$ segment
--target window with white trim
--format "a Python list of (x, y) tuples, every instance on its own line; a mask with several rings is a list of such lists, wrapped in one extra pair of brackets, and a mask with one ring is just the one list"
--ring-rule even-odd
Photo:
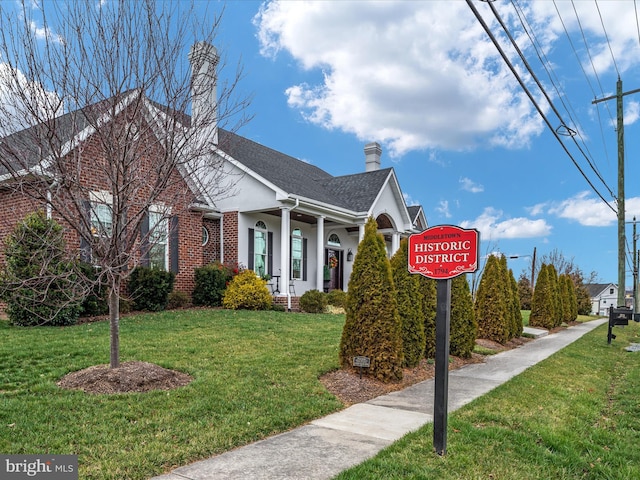
[(168, 211), (162, 211), (162, 207), (156, 207), (149, 210), (149, 234), (148, 238), (149, 250), (149, 267), (167, 271), (168, 270), (169, 258), (168, 237), (169, 239), (169, 224), (167, 216)]
[(89, 200), (90, 206), (90, 216), (91, 232), (94, 237), (109, 237), (112, 235), (113, 227), (113, 214), (112, 210), (113, 198), (109, 192), (103, 191), (96, 192), (90, 192)]
[(254, 236), (253, 240), (254, 244), (254, 270), (258, 275), (262, 276), (267, 273), (267, 247), (268, 233), (266, 224), (262, 221), (257, 221), (254, 228)]
[(303, 242), (302, 231), (297, 228), (292, 231), (291, 238), (291, 279), (298, 280), (302, 279), (302, 275), (303, 249)]

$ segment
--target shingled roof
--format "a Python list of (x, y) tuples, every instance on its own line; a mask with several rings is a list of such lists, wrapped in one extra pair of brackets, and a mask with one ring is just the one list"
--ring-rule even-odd
[[(311, 200), (356, 212), (365, 212), (370, 209), (382, 188), (392, 174), (392, 168), (335, 177), (318, 167), (275, 150), (224, 129), (218, 129), (219, 145), (222, 151), (251, 170), (256, 174), (288, 194), (301, 196)], [(105, 104), (112, 105), (113, 98), (74, 112), (68, 113), (57, 118), (55, 132), (60, 146), (69, 141), (91, 123), (86, 116), (105, 111)], [(20, 156), (27, 160), (30, 168), (36, 166), (39, 161), (47, 156), (47, 152), (41, 150), (34, 140), (39, 135), (36, 130), (38, 125), (0, 139), (0, 151), (3, 143), (11, 148), (18, 147), (21, 151)], [(179, 119), (184, 126), (189, 126), (191, 118), (181, 113)], [(150, 100), (154, 107), (166, 111), (166, 108)], [(7, 169), (0, 167), (0, 175), (9, 173)], [(132, 91), (128, 91), (118, 96), (120, 100)], [(16, 163), (16, 169), (20, 170), (24, 166)]]
[(367, 211), (372, 205), (380, 191), (392, 172), (391, 168), (374, 171), (335, 177), (318, 167), (267, 147), (233, 133), (219, 129), (220, 147), (230, 156), (288, 194), (299, 195), (309, 199), (358, 212)]

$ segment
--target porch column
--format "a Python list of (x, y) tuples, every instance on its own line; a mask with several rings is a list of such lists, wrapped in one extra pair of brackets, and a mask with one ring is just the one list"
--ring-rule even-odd
[(323, 273), (324, 257), (324, 216), (317, 216), (317, 235), (316, 242), (317, 246), (316, 259), (316, 289), (322, 292), (324, 287), (323, 284), (324, 277)]
[(396, 253), (400, 246), (400, 233), (395, 231), (392, 235), (391, 254), (390, 256), (392, 256)]
[(289, 297), (289, 249), (290, 235), (289, 231), (290, 219), (290, 209), (285, 207), (286, 208), (281, 208), (281, 249), (280, 258), (281, 262), (280, 267), (280, 289), (281, 294), (285, 293)]
[(358, 225), (359, 229), (359, 239), (358, 243), (359, 243), (363, 240), (365, 231), (365, 224), (360, 224)]

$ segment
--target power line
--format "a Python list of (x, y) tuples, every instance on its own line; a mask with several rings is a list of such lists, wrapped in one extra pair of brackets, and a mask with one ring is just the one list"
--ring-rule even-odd
[[(551, 62), (547, 58), (542, 49), (538, 47), (539, 42), (536, 40), (534, 30), (527, 27), (528, 23), (521, 7), (517, 4), (516, 0), (511, 1), (522, 26), (531, 43), (557, 94), (560, 101), (567, 112), (571, 121), (577, 125), (576, 135), (571, 135), (572, 139), (592, 170), (608, 191), (611, 196), (615, 199), (615, 194), (604, 179), (596, 166), (593, 158), (588, 150), (588, 146), (582, 137), (580, 121), (570, 113), (574, 110), (567, 96), (566, 104), (565, 97), (558, 87), (559, 80), (550, 66)], [(554, 106), (552, 101), (546, 93), (542, 85), (537, 80), (534, 73), (532, 72), (522, 54), (520, 55), (532, 76), (535, 80), (543, 94), (560, 120), (562, 124), (566, 124)], [(516, 48), (515, 42), (512, 37), (508, 32), (506, 25), (501, 22), (503, 28)], [(576, 136), (580, 138), (585, 149), (589, 154), (588, 156), (576, 140)]]
[(620, 76), (620, 72), (618, 68), (612, 48), (608, 36), (604, 23), (602, 16), (597, 0), (594, 0), (598, 13), (604, 33), (607, 44), (611, 55), (613, 64), (619, 79)]
[[(602, 195), (587, 176), (559, 136), (558, 132), (555, 130), (520, 76), (484, 20), (475, 7), (471, 0), (465, 0), (498, 51), (504, 61), (546, 124), (580, 173), (592, 189), (600, 198), (613, 212), (617, 214), (616, 210), (612, 206)], [(515, 43), (507, 30), (506, 31), (531, 74), (531, 70), (522, 53)], [(501, 24), (504, 25), (500, 17), (491, 3), (488, 4)], [(537, 78), (533, 75), (536, 80), (539, 86)]]

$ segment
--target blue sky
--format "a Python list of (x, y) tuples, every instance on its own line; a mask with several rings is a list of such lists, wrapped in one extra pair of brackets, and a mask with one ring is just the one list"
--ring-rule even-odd
[[(494, 251), (523, 257), (508, 261), (516, 276), (529, 267), (534, 247), (539, 257), (556, 249), (587, 273), (597, 271), (599, 281), (617, 283), (617, 221), (615, 212), (597, 195), (545, 124), (465, 1), (356, 1), (280, 2), (239, 1), (227, 2), (218, 43), (233, 62), (242, 57), (246, 76), (241, 87), (255, 96), (250, 108), (255, 117), (241, 132), (244, 136), (314, 164), (337, 176), (364, 171), (364, 144), (375, 140), (383, 145), (382, 167), (394, 167), (408, 204), (422, 204), (430, 225), (447, 224), (478, 228), (481, 233), (481, 255)], [(600, 195), (616, 210), (617, 178), (616, 100), (592, 104), (593, 99), (614, 95), (619, 74), (625, 92), (640, 88), (640, 44), (635, 1), (573, 2), (561, 0), (532, 2), (494, 2), (497, 9), (561, 118), (527, 74), (486, 2), (473, 2), (555, 129), (562, 121), (580, 135), (560, 138)], [(640, 99), (640, 93), (625, 96), (626, 203), (627, 221), (640, 214), (640, 186), (638, 182), (638, 118)], [(632, 249), (632, 227), (628, 224), (627, 243)], [(629, 289), (632, 281), (630, 270), (626, 282)], [(523, 33), (522, 18), (530, 34)]]
[[(618, 76), (622, 79), (624, 92), (640, 88), (640, 31), (636, 1), (497, 1), (493, 4), (552, 102), (548, 102), (521, 62), (487, 3), (476, 0), (472, 2), (503, 48), (553, 128), (563, 123), (579, 135), (557, 140), (522, 89), (465, 1), (230, 1), (226, 2), (195, 0), (196, 10), (205, 19), (225, 8), (215, 45), (231, 68), (240, 61), (245, 71), (237, 93), (254, 97), (248, 112), (255, 117), (238, 132), (253, 140), (313, 164), (336, 176), (364, 171), (364, 144), (375, 140), (383, 146), (382, 167), (394, 167), (408, 205), (422, 204), (430, 226), (448, 224), (481, 230), (481, 256), (496, 251), (521, 258), (508, 261), (516, 276), (529, 267), (534, 247), (539, 257), (556, 249), (587, 273), (597, 271), (599, 281), (617, 283), (617, 233), (615, 197), (617, 193), (617, 144), (615, 100), (593, 105), (593, 99), (614, 95)], [(635, 214), (640, 220), (639, 141), (640, 92), (625, 96), (626, 214), (629, 223)], [(627, 230), (627, 244), (632, 247), (631, 224)], [(631, 286), (631, 266), (628, 262), (627, 288)], [(562, 143), (573, 157), (577, 167), (563, 148)]]

